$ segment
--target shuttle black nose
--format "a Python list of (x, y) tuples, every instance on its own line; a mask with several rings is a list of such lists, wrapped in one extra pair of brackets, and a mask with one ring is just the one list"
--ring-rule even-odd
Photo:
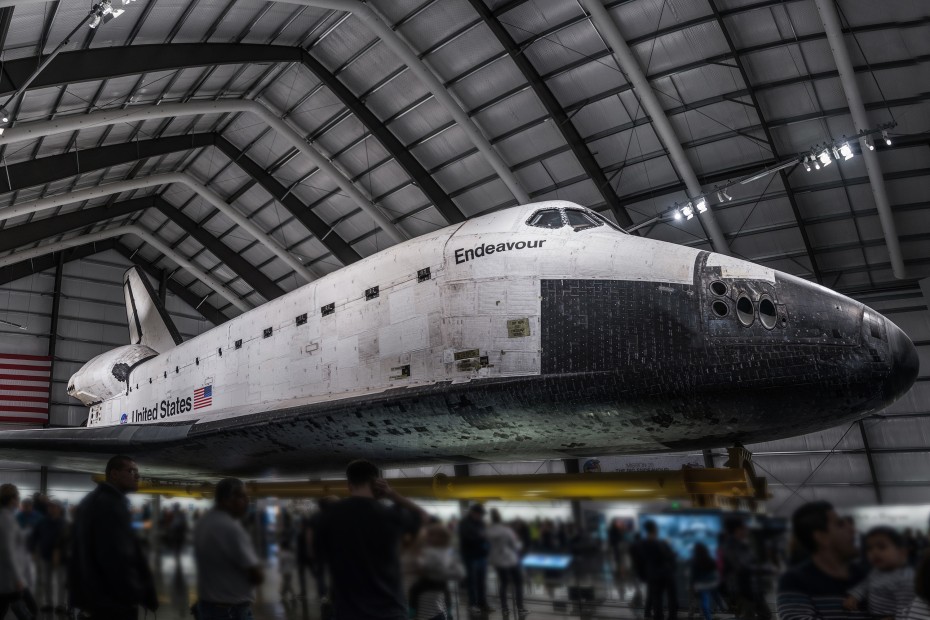
[(891, 371), (885, 386), (885, 395), (887, 399), (893, 400), (898, 398), (908, 391), (914, 383), (918, 375), (919, 369), (919, 360), (916, 348), (912, 341), (900, 328), (890, 321), (885, 319), (890, 351)]

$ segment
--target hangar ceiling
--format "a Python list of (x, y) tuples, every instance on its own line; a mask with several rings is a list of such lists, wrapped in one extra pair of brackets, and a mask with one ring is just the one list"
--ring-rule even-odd
[[(376, 0), (365, 5), (327, 0), (134, 0), (117, 19), (78, 30), (58, 56), (9, 107), (10, 121), (0, 142), (0, 259), (32, 247), (75, 240), (60, 260), (102, 268), (110, 278), (113, 265), (133, 261), (170, 289), (182, 314), (203, 318), (196, 333), (304, 284), (301, 268), (322, 276), (404, 239), (529, 199), (565, 199), (589, 206), (652, 238), (711, 249), (709, 219), (673, 220), (668, 209), (695, 196), (654, 118), (608, 47), (609, 36), (590, 19), (588, 0)], [(835, 5), (870, 125), (894, 123), (890, 144), (874, 139), (906, 272), (897, 279), (858, 142), (851, 140), (857, 156), (811, 172), (798, 164), (726, 190), (733, 200), (717, 199), (717, 189), (856, 133), (837, 67), (814, 0), (612, 0), (603, 4), (652, 90), (709, 204), (722, 241), (732, 254), (821, 283), (870, 303), (919, 298), (917, 281), (930, 275), (930, 14), (927, 2), (842, 0)], [(8, 98), (87, 15), (87, 3), (3, 0), (0, 10), (0, 97)], [(81, 238), (126, 226), (138, 226), (239, 297), (235, 305), (150, 243), (130, 234), (82, 244)], [(0, 269), (2, 287), (37, 294), (27, 277), (55, 268), (57, 255), (16, 260)], [(76, 194), (79, 200), (53, 198), (113, 184), (113, 190)], [(398, 44), (424, 64), (406, 63), (398, 53)], [(392, 35), (376, 32), (368, 6)], [(170, 183), (130, 183), (172, 174)]]

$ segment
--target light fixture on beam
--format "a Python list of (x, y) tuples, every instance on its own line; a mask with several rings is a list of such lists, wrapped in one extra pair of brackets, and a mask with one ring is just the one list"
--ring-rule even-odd
[(699, 213), (703, 213), (707, 211), (707, 202), (705, 198), (701, 197), (695, 203), (696, 208)]
[(848, 161), (854, 157), (854, 154), (848, 142), (844, 142), (839, 149), (839, 154), (843, 156), (844, 161)]
[(803, 164), (807, 172), (810, 172), (812, 168), (811, 167), (810, 163), (808, 161), (808, 157), (805, 156), (803, 160)]
[(864, 140), (865, 144), (868, 149), (868, 150), (873, 151), (875, 147), (870, 137), (865, 135)]
[(891, 146), (892, 145), (892, 141), (890, 138), (887, 130), (882, 130), (881, 134), (887, 146)]
[(832, 162), (829, 151), (829, 150), (825, 148), (819, 154), (818, 158), (821, 164), (825, 167), (829, 166)]
[(681, 208), (681, 214), (688, 220), (692, 219), (694, 215), (693, 209), (690, 203), (689, 204)]
[(833, 159), (839, 161), (840, 157), (840, 154), (838, 149), (835, 144), (834, 146), (833, 144), (832, 151), (833, 155)]

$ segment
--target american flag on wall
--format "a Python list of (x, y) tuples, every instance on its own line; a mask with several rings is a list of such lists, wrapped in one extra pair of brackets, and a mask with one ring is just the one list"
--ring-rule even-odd
[(197, 389), (194, 392), (194, 396), (193, 409), (196, 410), (202, 408), (212, 406), (212, 385), (208, 385)]
[(49, 402), (51, 357), (45, 356), (0, 353), (0, 423), (47, 424), (49, 415)]

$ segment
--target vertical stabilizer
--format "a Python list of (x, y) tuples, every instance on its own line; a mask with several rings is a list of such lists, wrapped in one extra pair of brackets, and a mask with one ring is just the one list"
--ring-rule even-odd
[(147, 278), (143, 274), (139, 268), (134, 266), (125, 272), (123, 280), (131, 344), (143, 344), (160, 353), (167, 351), (182, 342), (181, 336)]

